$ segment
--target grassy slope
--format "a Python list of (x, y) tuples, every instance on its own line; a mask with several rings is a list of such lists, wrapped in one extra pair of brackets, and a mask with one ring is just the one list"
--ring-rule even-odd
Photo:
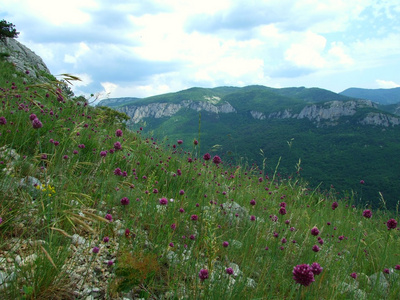
[[(70, 101), (59, 102), (52, 93), (46, 99), (47, 86), (25, 88), (34, 82), (22, 83), (22, 79), (12, 77), (12, 66), (0, 62), (0, 94), (1, 98), (0, 117), (7, 118), (7, 124), (0, 126), (1, 146), (14, 150), (21, 156), (17, 158), (4, 155), (0, 159), (5, 170), (0, 170), (0, 258), (12, 261), (34, 253), (38, 257), (29, 265), (14, 264), (13, 270), (17, 275), (2, 292), (3, 298), (14, 299), (23, 297), (31, 299), (69, 298), (78, 284), (65, 270), (74, 271), (72, 241), (68, 236), (78, 234), (90, 242), (78, 257), (88, 262), (107, 252), (114, 253), (114, 265), (105, 268), (113, 275), (106, 280), (105, 295), (114, 299), (131, 290), (139, 297), (154, 298), (219, 299), (290, 299), (294, 298), (357, 299), (363, 294), (369, 299), (396, 299), (399, 293), (399, 271), (393, 269), (399, 262), (399, 230), (387, 230), (385, 223), (389, 218), (399, 216), (387, 211), (374, 211), (372, 219), (362, 218), (362, 208), (353, 208), (351, 199), (337, 199), (333, 194), (321, 194), (305, 187), (298, 178), (286, 179), (273, 172), (268, 176), (259, 168), (246, 169), (242, 166), (215, 165), (202, 159), (203, 150), (185, 138), (184, 144), (175, 148), (143, 136), (140, 130), (131, 132), (108, 120), (103, 111)], [(308, 287), (299, 288), (291, 276), (295, 265), (318, 262), (324, 269)], [(27, 176), (34, 176), (45, 185), (39, 189), (19, 188), (18, 183)], [(389, 274), (378, 273), (388, 282), (388, 289), (382, 289), (373, 276), (385, 268), (389, 268)], [(39, 129), (33, 129), (29, 116), (35, 113), (44, 125)], [(314, 226), (318, 227), (323, 243), (309, 233)], [(201, 269), (208, 269), (209, 277), (202, 282), (198, 275)], [(123, 145), (121, 150), (110, 153), (117, 141)], [(126, 176), (115, 176), (116, 167), (127, 172)], [(174, 200), (164, 206), (158, 201), (163, 197)], [(189, 145), (191, 153), (182, 153), (182, 145)], [(88, 265), (88, 274), (96, 274), (94, 265)], [(117, 128), (123, 128), (123, 137), (116, 137)], [(243, 209), (229, 210), (234, 203), (239, 204)], [(120, 205), (125, 196), (131, 201), (128, 205)], [(94, 245), (100, 248), (99, 254), (91, 253)], [(231, 266), (235, 273), (231, 276), (225, 272)], [(105, 220), (106, 213), (112, 215), (112, 222)], [(286, 213), (279, 209), (284, 201), (286, 205)], [(339, 206), (335, 210), (330, 207), (336, 200)], [(312, 250), (315, 244), (321, 248), (317, 253)], [(105, 157), (100, 157), (100, 151), (109, 151)], [(353, 272), (358, 274), (357, 280), (349, 276)], [(102, 240), (106, 235), (111, 240), (107, 243)], [(11, 247), (21, 243), (26, 247)], [(11, 80), (15, 82), (16, 88), (12, 89)], [(57, 146), (50, 139), (60, 142)], [(196, 160), (188, 163), (188, 157)]]

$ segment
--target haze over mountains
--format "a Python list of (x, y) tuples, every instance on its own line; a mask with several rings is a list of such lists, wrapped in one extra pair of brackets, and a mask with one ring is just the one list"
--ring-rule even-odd
[[(201, 139), (201, 155), (207, 152), (212, 152), (223, 157), (225, 163), (242, 161), (247, 161), (249, 166), (254, 163), (271, 174), (279, 162), (279, 171), (284, 174), (295, 174), (300, 167), (300, 173), (314, 187), (330, 189), (332, 185), (340, 192), (353, 190), (360, 201), (378, 206), (380, 202), (380, 191), (388, 205), (393, 209), (399, 199), (400, 189), (400, 179), (398, 175), (400, 143), (400, 117), (397, 113), (399, 104), (383, 105), (385, 103), (392, 103), (400, 89), (383, 90), (384, 95), (379, 97), (379, 90), (349, 89), (339, 94), (324, 89), (299, 87), (277, 89), (263, 86), (242, 87), (192, 88), (175, 93), (171, 93), (144, 98), (112, 98), (101, 101), (99, 105), (108, 106), (125, 113), (129, 116), (128, 126), (135, 128), (142, 126), (159, 139), (169, 138), (171, 145), (178, 139), (184, 139), (186, 150), (191, 150), (191, 142), (195, 139)], [(354, 96), (349, 98), (346, 94), (350, 90)], [(364, 180), (367, 184), (360, 186), (360, 180)]]

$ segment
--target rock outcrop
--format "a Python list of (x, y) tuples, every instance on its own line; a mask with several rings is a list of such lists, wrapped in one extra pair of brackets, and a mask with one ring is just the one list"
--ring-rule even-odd
[(222, 113), (235, 113), (236, 111), (233, 106), (226, 102), (219, 105), (215, 105), (209, 102), (196, 102), (189, 100), (185, 100), (178, 103), (162, 102), (152, 103), (145, 105), (132, 105), (119, 107), (115, 109), (128, 115), (132, 119), (127, 123), (134, 124), (139, 122), (148, 117), (155, 118), (170, 117), (177, 113), (181, 109), (185, 108), (197, 111), (205, 111), (217, 114)]
[(24, 72), (28, 70), (29, 71), (29, 75), (38, 78), (43, 78), (43, 73), (51, 74), (46, 65), (43, 61), (41, 57), (37, 55), (31, 50), (27, 47), (20, 43), (16, 40), (11, 38), (5, 38), (5, 40), (0, 40), (0, 53), (6, 56), (6, 60), (14, 64), (17, 70)]

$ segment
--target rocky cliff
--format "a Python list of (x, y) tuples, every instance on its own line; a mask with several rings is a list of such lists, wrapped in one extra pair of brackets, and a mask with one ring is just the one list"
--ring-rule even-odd
[(29, 75), (37, 78), (45, 80), (44, 74), (50, 74), (50, 72), (46, 65), (43, 61), (42, 58), (37, 55), (31, 50), (27, 47), (20, 43), (16, 40), (11, 38), (5, 38), (5, 40), (0, 40), (0, 52), (7, 60), (15, 65), (17, 70), (22, 72), (29, 71)]

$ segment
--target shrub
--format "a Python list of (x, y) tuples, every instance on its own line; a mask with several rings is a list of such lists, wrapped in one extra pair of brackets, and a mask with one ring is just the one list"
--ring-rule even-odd
[(16, 31), (15, 27), (16, 26), (11, 23), (10, 23), (3, 19), (3, 20), (0, 21), (0, 40), (5, 40), (5, 38), (17, 38), (19, 34), (20, 33)]

